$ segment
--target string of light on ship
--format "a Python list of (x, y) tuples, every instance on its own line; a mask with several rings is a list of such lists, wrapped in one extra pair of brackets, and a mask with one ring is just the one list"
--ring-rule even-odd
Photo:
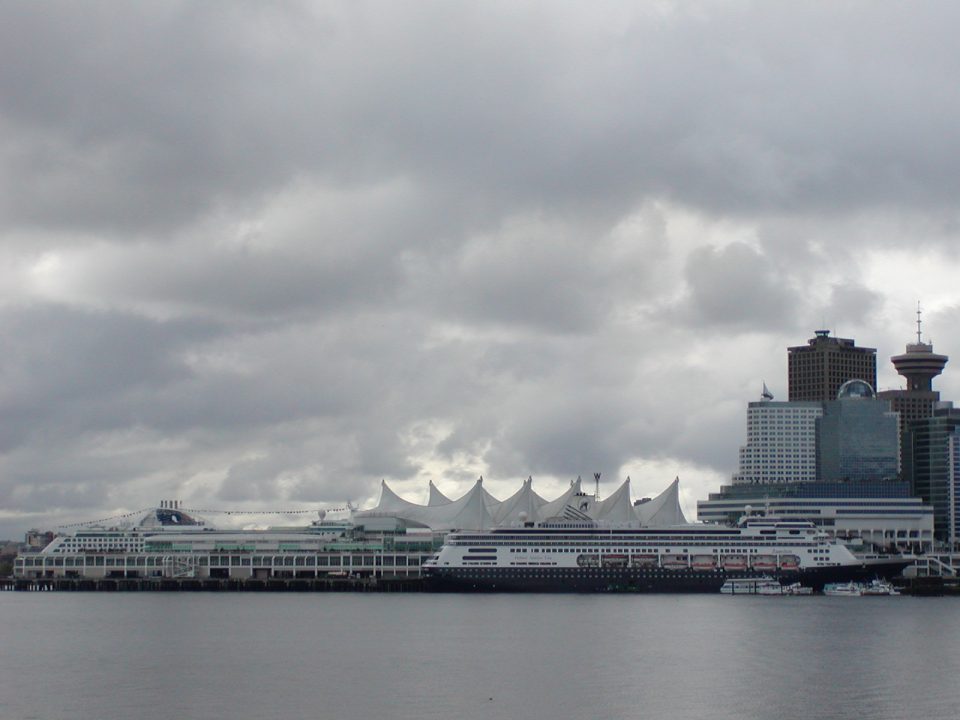
[[(318, 509), (304, 510), (274, 510), (270, 511), (248, 510), (225, 510), (207, 509), (177, 508), (176, 511), (191, 513), (210, 514), (214, 513), (239, 516), (248, 515), (299, 515), (316, 514)], [(156, 508), (144, 508), (137, 510), (100, 519), (57, 525), (61, 529), (94, 525), (99, 525), (109, 522), (139, 516)], [(321, 508), (328, 513), (348, 511), (352, 509), (348, 505), (343, 507), (327, 508)]]

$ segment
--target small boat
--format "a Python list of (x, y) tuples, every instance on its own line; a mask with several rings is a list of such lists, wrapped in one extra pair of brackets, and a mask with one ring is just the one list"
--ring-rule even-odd
[(780, 583), (772, 577), (768, 576), (759, 576), (761, 577), (741, 578), (731, 578), (726, 580), (719, 590), (723, 594), (749, 594), (778, 595), (782, 594), (782, 587)]
[(823, 590), (824, 595), (842, 597), (858, 597), (863, 594), (863, 590), (861, 586), (854, 582), (846, 582), (844, 583), (829, 583), (825, 585)]
[(757, 587), (757, 594), (765, 596), (782, 596), (786, 594), (785, 587), (780, 582), (773, 580), (775, 581), (759, 584)]
[(785, 595), (812, 595), (814, 589), (802, 585), (798, 582), (787, 585), (785, 585), (783, 589)]
[(875, 579), (870, 583), (861, 587), (861, 594), (864, 596), (887, 596), (900, 595), (900, 593), (889, 581), (880, 579)]

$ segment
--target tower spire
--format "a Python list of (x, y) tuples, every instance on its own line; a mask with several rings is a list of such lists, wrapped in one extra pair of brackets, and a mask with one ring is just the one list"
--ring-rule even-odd
[(921, 307), (919, 299), (917, 302), (917, 312), (916, 310), (917, 318), (917, 343), (922, 345), (921, 332)]

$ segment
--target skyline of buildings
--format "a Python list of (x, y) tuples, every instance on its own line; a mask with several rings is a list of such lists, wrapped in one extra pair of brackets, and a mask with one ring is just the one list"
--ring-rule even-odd
[(788, 401), (775, 402), (765, 385), (761, 401), (747, 403), (747, 442), (740, 448), (738, 467), (730, 483), (697, 504), (697, 516), (701, 521), (729, 522), (756, 507), (809, 519), (835, 534), (882, 548), (923, 549), (932, 547), (934, 539), (956, 541), (960, 502), (950, 488), (960, 486), (960, 411), (949, 412), (931, 383), (941, 373), (949, 358), (933, 353), (932, 344), (923, 343), (918, 309), (917, 342), (908, 344), (905, 353), (890, 358), (896, 369), (907, 381), (907, 388), (877, 393), (876, 348), (857, 346), (853, 339), (831, 337), (829, 330), (816, 330), (806, 345), (788, 346)]

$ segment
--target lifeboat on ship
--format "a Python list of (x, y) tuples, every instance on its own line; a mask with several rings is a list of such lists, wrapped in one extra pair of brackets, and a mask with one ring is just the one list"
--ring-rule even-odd
[(800, 559), (797, 555), (782, 555), (780, 558), (780, 569), (786, 571), (795, 571), (799, 569)]
[(756, 571), (772, 571), (777, 569), (777, 558), (773, 555), (757, 555), (753, 557), (751, 564), (752, 569)]
[(721, 566), (725, 571), (742, 571), (747, 569), (748, 565), (746, 556), (741, 555), (731, 555), (722, 557)]
[(685, 569), (689, 567), (689, 559), (688, 555), (682, 554), (678, 554), (674, 555), (664, 555), (662, 558), (662, 567), (666, 569)]

